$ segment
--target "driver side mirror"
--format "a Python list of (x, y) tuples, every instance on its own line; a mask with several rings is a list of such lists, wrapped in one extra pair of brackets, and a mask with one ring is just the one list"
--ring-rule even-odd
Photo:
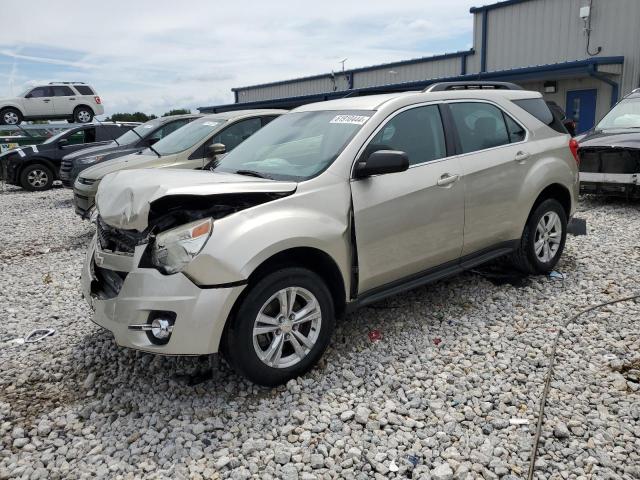
[(405, 152), (392, 150), (379, 150), (370, 154), (366, 160), (361, 160), (356, 163), (354, 170), (354, 178), (363, 178), (374, 175), (400, 172), (408, 170), (409, 162), (408, 156)]
[(68, 146), (69, 143), (67, 139), (60, 139), (57, 144), (59, 148), (63, 148), (67, 146)]
[(32, 94), (30, 93), (29, 93), (25, 95), (25, 98), (32, 98)]
[(213, 158), (218, 155), (226, 153), (226, 147), (224, 144), (220, 143), (214, 143), (207, 148), (207, 157), (212, 158)]

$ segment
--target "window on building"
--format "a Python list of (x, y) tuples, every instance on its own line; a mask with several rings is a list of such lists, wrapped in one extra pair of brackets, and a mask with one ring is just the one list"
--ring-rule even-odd
[(504, 118), (501, 110), (493, 105), (480, 102), (464, 102), (462, 103), (453, 103), (449, 104), (453, 119), (459, 134), (462, 149), (462, 153), (467, 153), (490, 148), (511, 143), (506, 127)]
[(395, 116), (377, 133), (365, 150), (364, 157), (368, 157), (372, 153), (379, 150), (396, 150), (405, 152), (408, 156), (410, 165), (418, 164), (445, 157), (446, 153), (445, 137), (438, 107), (433, 105), (410, 109)]

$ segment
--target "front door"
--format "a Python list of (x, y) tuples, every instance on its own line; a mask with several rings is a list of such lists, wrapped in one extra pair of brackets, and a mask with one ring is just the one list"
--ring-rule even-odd
[(574, 120), (576, 125), (576, 134), (580, 134), (592, 128), (595, 124), (596, 103), (597, 95), (597, 89), (586, 89), (584, 90), (575, 90), (567, 92), (567, 99), (566, 112), (567, 118)]
[(447, 148), (438, 106), (428, 105), (404, 110), (386, 122), (364, 149), (362, 156), (366, 157), (376, 150), (399, 150), (408, 154), (410, 165), (408, 171), (352, 180), (351, 187), (352, 191), (359, 271), (358, 292), (362, 293), (459, 258), (462, 249), (464, 217), (464, 190), (460, 174), (459, 159), (447, 157)]
[(50, 87), (37, 87), (31, 90), (24, 98), (23, 103), (26, 117), (49, 117), (54, 115), (54, 105), (52, 99)]

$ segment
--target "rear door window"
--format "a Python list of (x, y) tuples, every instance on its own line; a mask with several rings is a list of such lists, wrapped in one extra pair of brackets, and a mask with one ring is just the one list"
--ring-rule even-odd
[(51, 87), (53, 91), (53, 96), (74, 96), (75, 94), (71, 88), (67, 86), (55, 86)]
[(467, 153), (492, 148), (510, 143), (510, 139), (505, 122), (502, 110), (493, 105), (480, 102), (462, 102), (458, 103), (450, 103), (449, 106), (454, 123), (458, 132), (462, 153)]
[(404, 152), (408, 155), (410, 165), (415, 165), (441, 158), (446, 157), (446, 147), (443, 127), (438, 106), (430, 105), (410, 109), (400, 113), (387, 122), (381, 130), (376, 134), (363, 153), (365, 159), (372, 153), (379, 150), (396, 150)]

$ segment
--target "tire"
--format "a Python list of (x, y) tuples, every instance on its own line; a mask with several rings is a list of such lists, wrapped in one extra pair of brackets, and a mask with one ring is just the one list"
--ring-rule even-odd
[(510, 256), (511, 263), (519, 270), (527, 274), (544, 274), (552, 271), (562, 255), (565, 245), (567, 230), (567, 219), (565, 211), (561, 204), (556, 199), (546, 199), (534, 208), (528, 219), (518, 249)]
[(31, 191), (41, 191), (50, 189), (55, 178), (51, 169), (43, 164), (37, 163), (29, 165), (22, 170), (20, 177), (20, 185), (25, 189)]
[(0, 124), (5, 125), (19, 125), (23, 121), (23, 117), (20, 111), (14, 108), (4, 108), (0, 113)]
[[(229, 328), (223, 338), (221, 350), (232, 367), (239, 373), (255, 383), (266, 386), (275, 386), (306, 373), (317, 363), (329, 344), (335, 323), (335, 313), (332, 297), (324, 281), (316, 273), (303, 268), (283, 268), (266, 276), (252, 286), (242, 300)], [(285, 308), (290, 301), (291, 295), (295, 295), (292, 309), (287, 309), (289, 315), (303, 312), (308, 307), (313, 309), (301, 318), (308, 319), (296, 325), (292, 317), (282, 319), (281, 293), (285, 293)], [(254, 329), (256, 325), (265, 331), (254, 336)], [(257, 321), (260, 313), (263, 321)]]
[(75, 109), (73, 113), (73, 122), (78, 123), (89, 123), (93, 120), (94, 114), (91, 108), (84, 106), (80, 106)]

